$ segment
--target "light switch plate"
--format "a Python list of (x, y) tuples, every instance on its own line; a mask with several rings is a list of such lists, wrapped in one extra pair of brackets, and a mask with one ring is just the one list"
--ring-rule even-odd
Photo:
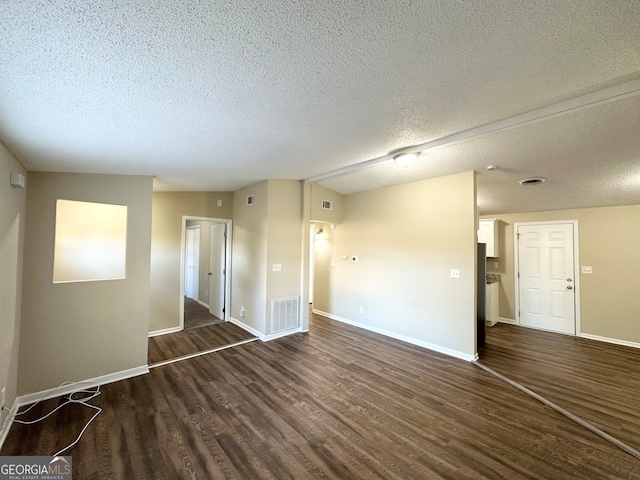
[(450, 277), (452, 278), (459, 279), (460, 277), (460, 270), (458, 269), (451, 269), (450, 272)]
[(273, 264), (273, 270), (274, 272), (278, 272), (282, 271), (282, 264)]
[(584, 274), (592, 274), (592, 266), (582, 266), (581, 268), (581, 272)]

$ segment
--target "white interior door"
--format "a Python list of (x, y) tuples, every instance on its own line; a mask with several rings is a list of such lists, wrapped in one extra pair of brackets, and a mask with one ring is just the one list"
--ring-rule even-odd
[(224, 319), (225, 306), (226, 264), (226, 224), (222, 223), (211, 225), (210, 264), (209, 278), (210, 282), (209, 289), (209, 294), (210, 300), (209, 305), (211, 314), (221, 319)]
[(517, 225), (518, 257), (518, 284), (519, 306), (518, 324), (551, 331), (576, 335), (575, 300), (575, 282), (574, 225), (570, 223), (559, 223), (555, 224)]
[(188, 227), (186, 231), (185, 240), (186, 247), (185, 256), (185, 296), (198, 301), (198, 295), (199, 283), (198, 279), (199, 273), (199, 249), (200, 231), (199, 227)]

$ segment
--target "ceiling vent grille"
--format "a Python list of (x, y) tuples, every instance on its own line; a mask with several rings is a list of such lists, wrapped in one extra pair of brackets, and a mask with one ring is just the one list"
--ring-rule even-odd
[(322, 200), (322, 209), (331, 210), (333, 209), (333, 205), (332, 201), (326, 200)]
[(546, 180), (545, 178), (541, 177), (530, 177), (532, 178), (527, 178), (519, 180), (519, 184), (525, 186), (529, 186), (538, 185), (545, 182)]
[(246, 205), (249, 206), (253, 205), (254, 203), (254, 195), (250, 195), (246, 197)]
[(298, 297), (296, 296), (283, 298), (272, 299), (271, 306), (271, 333), (275, 333), (299, 327), (299, 318)]

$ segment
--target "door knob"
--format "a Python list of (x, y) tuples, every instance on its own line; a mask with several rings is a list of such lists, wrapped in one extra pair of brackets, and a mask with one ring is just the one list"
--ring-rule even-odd
[(574, 288), (570, 285), (569, 284), (566, 288), (568, 289), (566, 290), (570, 290)]
[(572, 279), (571, 278), (567, 278), (568, 283), (569, 282), (572, 282)]

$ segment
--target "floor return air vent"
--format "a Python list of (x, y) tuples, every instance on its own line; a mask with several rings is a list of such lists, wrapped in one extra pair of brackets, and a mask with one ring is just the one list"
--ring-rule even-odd
[(275, 333), (300, 327), (299, 326), (299, 301), (297, 296), (282, 298), (271, 300), (271, 333)]

